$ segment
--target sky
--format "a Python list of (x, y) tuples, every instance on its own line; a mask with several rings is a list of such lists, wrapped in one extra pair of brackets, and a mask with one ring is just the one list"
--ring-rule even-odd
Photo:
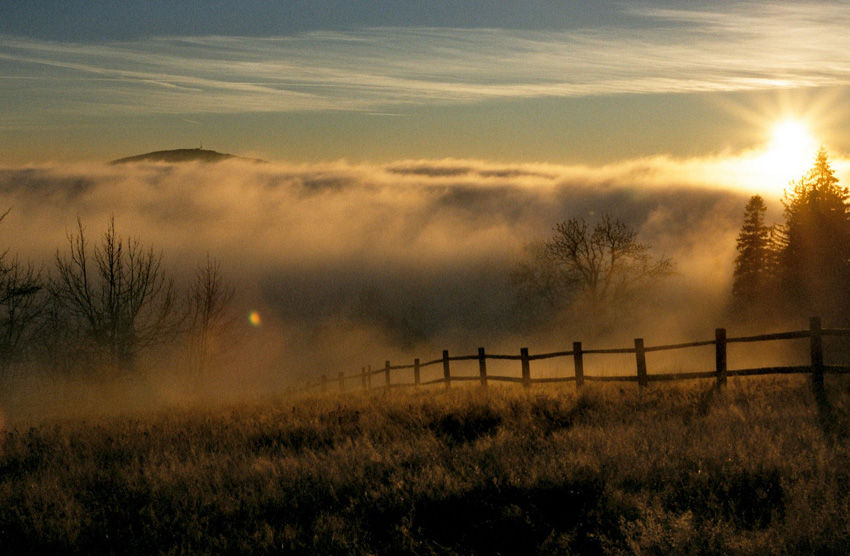
[(804, 118), (811, 133), (840, 157), (850, 148), (841, 131), (847, 126), (850, 95), (850, 4), (843, 2), (758, 2), (468, 1), (186, 1), (33, 0), (0, 3), (0, 164), (109, 160), (155, 150), (199, 147), (276, 161), (317, 162), (344, 160), (360, 162), (447, 158), (596, 165), (656, 155), (682, 158), (737, 154), (763, 146), (769, 140), (771, 126), (785, 117)]

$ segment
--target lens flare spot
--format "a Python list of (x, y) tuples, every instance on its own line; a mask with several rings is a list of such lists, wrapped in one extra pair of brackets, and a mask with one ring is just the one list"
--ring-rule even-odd
[(248, 320), (251, 325), (255, 327), (261, 326), (262, 322), (260, 315), (257, 311), (251, 311), (248, 316)]

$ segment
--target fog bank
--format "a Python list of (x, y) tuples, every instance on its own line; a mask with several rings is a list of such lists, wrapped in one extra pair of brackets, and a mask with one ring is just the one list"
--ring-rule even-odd
[[(12, 209), (0, 226), (0, 244), (24, 260), (32, 260), (49, 271), (56, 251), (67, 249), (66, 233), (75, 232), (78, 217), (92, 242), (98, 240), (113, 214), (119, 234), (134, 236), (163, 253), (169, 271), (184, 281), (209, 254), (220, 261), (226, 276), (236, 287), (241, 342), (223, 361), (217, 381), (229, 377), (249, 390), (267, 385), (275, 389), (370, 364), (436, 357), (441, 349), (470, 354), (480, 345), (492, 350), (563, 348), (574, 340), (614, 342), (641, 336), (661, 342), (693, 337), (708, 338), (721, 321), (730, 285), (736, 238), (748, 193), (715, 180), (712, 173), (692, 173), (695, 160), (673, 164), (661, 157), (599, 168), (546, 165), (509, 165), (466, 160), (406, 161), (380, 165), (334, 163), (309, 165), (226, 162), (214, 164), (56, 165), (0, 169), (0, 208)], [(570, 322), (569, 330), (529, 331), (518, 311), (509, 276), (527, 243), (550, 237), (554, 224), (572, 217), (593, 221), (605, 211), (638, 230), (640, 240), (676, 261), (678, 271), (649, 311), (636, 315), (608, 337), (583, 337), (583, 322)], [(250, 326), (246, 315), (253, 310), (262, 315), (262, 326)], [(773, 218), (779, 218), (778, 199), (769, 200)]]

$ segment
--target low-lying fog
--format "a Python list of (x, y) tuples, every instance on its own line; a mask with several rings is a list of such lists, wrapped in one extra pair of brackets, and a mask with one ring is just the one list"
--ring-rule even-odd
[[(381, 366), (386, 359), (400, 363), (437, 358), (443, 348), (455, 354), (472, 354), (481, 345), (491, 352), (516, 353), (526, 345), (533, 352), (568, 348), (578, 339), (590, 347), (624, 347), (641, 335), (650, 344), (713, 338), (714, 327), (722, 326), (730, 288), (736, 237), (750, 192), (713, 178), (693, 178), (686, 164), (653, 159), (600, 168), (541, 165), (504, 165), (463, 160), (409, 161), (378, 165), (338, 163), (311, 165), (245, 163), (46, 166), (0, 169), (0, 208), (11, 210), (0, 226), (0, 244), (22, 260), (32, 261), (50, 273), (57, 250), (64, 253), (79, 217), (90, 241), (98, 242), (113, 214), (119, 235), (138, 237), (144, 245), (161, 250), (169, 272), (184, 283), (208, 254), (220, 262), (223, 273), (236, 288), (235, 308), (240, 315), (238, 341), (223, 357), (209, 382), (232, 392), (271, 391), (341, 371), (354, 372), (366, 365)], [(549, 238), (556, 222), (580, 216), (592, 223), (605, 211), (639, 231), (639, 239), (676, 262), (677, 271), (650, 305), (604, 333), (577, 321), (554, 329), (531, 329), (518, 310), (510, 275), (528, 243)], [(769, 202), (768, 220), (780, 218), (779, 194)], [(260, 327), (248, 322), (252, 310), (261, 316)]]

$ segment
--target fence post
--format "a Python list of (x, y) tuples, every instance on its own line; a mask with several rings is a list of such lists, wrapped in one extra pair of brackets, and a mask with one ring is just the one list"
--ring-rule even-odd
[(479, 346), (478, 351), (479, 368), (480, 378), (480, 383), (482, 388), (487, 388), (488, 384), (486, 366), (486, 361), (485, 348)]
[(420, 375), (420, 359), (415, 357), (414, 364), (414, 383), (415, 387), (419, 387), (421, 382)]
[(584, 384), (583, 360), (582, 343), (580, 342), (573, 342), (573, 350), (575, 375), (576, 389), (581, 388)]
[(340, 393), (345, 391), (345, 379), (344, 372), (340, 371), (338, 374), (338, 379)]
[(367, 382), (366, 367), (361, 367), (361, 380), (363, 391), (368, 390)]
[(390, 362), (388, 359), (385, 363), (384, 373), (385, 375), (385, 381), (386, 393), (389, 394), (391, 389), (391, 372), (390, 374), (391, 368)]
[(727, 336), (725, 328), (717, 328), (715, 331), (716, 353), (716, 384), (718, 388), (725, 386), (727, 382)]
[(450, 364), (449, 358), (449, 354), (448, 350), (443, 350), (443, 368), (445, 384), (445, 388), (449, 389), (451, 385)]
[(648, 385), (648, 381), (644, 343), (643, 338), (638, 338), (634, 340), (635, 348), (637, 369), (638, 383), (640, 387), (644, 387)]
[(372, 372), (371, 365), (367, 365), (367, 389), (371, 391), (372, 385)]
[(527, 388), (531, 386), (530, 367), (529, 359), (528, 348), (521, 348), (522, 379), (523, 385)]
[(812, 376), (812, 384), (816, 395), (824, 395), (824, 364), (822, 338), (822, 326), (820, 317), (812, 317), (810, 320), (810, 343)]

